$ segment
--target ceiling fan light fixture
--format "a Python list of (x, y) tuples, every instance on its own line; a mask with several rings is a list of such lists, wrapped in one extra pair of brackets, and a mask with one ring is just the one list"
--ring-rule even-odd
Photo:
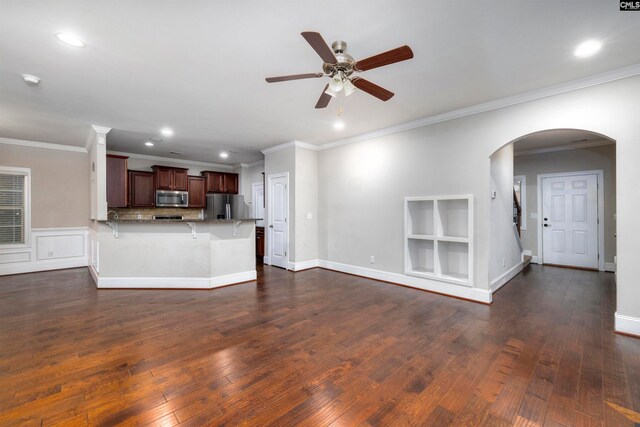
[(329, 88), (331, 88), (336, 93), (342, 90), (344, 86), (342, 77), (340, 74), (336, 74), (336, 75), (332, 77), (330, 82), (329, 84)]
[(337, 95), (337, 91), (333, 90), (331, 86), (331, 84), (330, 83), (328, 87), (324, 92), (324, 93), (331, 96), (332, 97), (336, 97)]
[(343, 88), (345, 96), (350, 96), (355, 90), (356, 89), (352, 82), (348, 79), (345, 79), (343, 84)]

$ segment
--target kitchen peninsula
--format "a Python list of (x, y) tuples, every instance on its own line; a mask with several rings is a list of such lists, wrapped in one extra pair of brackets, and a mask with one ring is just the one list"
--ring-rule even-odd
[(97, 221), (92, 246), (93, 260), (90, 270), (98, 288), (160, 288), (209, 289), (256, 279), (255, 256), (255, 219), (231, 220), (137, 220), (121, 219), (117, 221)]

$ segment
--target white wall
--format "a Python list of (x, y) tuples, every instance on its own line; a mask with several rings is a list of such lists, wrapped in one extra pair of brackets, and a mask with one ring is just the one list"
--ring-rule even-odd
[(87, 153), (75, 152), (6, 144), (0, 144), (0, 166), (31, 168), (31, 227), (36, 228), (75, 227), (86, 227), (89, 221), (89, 170), (87, 166), (89, 157)]
[(242, 167), (240, 171), (240, 194), (244, 194), (245, 202), (249, 203), (253, 203), (253, 198), (252, 185), (255, 183), (262, 183), (263, 179), (263, 175), (262, 174), (265, 170), (264, 163), (249, 167)]
[(295, 195), (294, 199), (295, 209), (295, 251), (292, 260), (297, 263), (305, 261), (318, 259), (318, 152), (296, 146), (295, 151)]
[(521, 263), (521, 251), (514, 232), (513, 215), (513, 144), (509, 144), (500, 149), (491, 156), (490, 172), (491, 180), (491, 191), (495, 191), (495, 198), (491, 200), (490, 207), (491, 211), (490, 220), (490, 235), (489, 280), (492, 285), (502, 276)]
[(543, 130), (571, 128), (588, 130), (605, 135), (617, 141), (617, 176), (618, 314), (640, 319), (640, 288), (637, 284), (640, 270), (638, 242), (640, 238), (637, 216), (640, 211), (640, 192), (636, 189), (640, 178), (640, 129), (637, 125), (637, 113), (640, 109), (640, 77), (636, 76), (432, 125), (324, 150), (319, 153), (319, 258), (369, 268), (368, 255), (377, 255), (375, 268), (393, 272), (402, 272), (402, 200), (403, 196), (471, 193), (476, 197), (475, 238), (475, 267), (476, 286), (488, 289), (489, 282), (490, 220), (490, 156), (503, 146), (525, 135)]
[(616, 253), (615, 222), (614, 217), (616, 206), (616, 151), (615, 144), (570, 150), (517, 156), (514, 159), (514, 174), (526, 176), (527, 229), (522, 231), (522, 241), (525, 249), (530, 250), (533, 256), (539, 256), (537, 240), (539, 231), (537, 220), (531, 218), (530, 213), (537, 213), (537, 175), (541, 174), (591, 170), (604, 170), (604, 213), (605, 259), (606, 263), (613, 263)]

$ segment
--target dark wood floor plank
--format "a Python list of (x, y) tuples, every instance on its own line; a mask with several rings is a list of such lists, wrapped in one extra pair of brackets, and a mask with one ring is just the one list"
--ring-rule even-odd
[(614, 275), (531, 265), (500, 291), (491, 307), (320, 269), (294, 273), (270, 267), (260, 268), (258, 281), (210, 291), (96, 290), (85, 268), (0, 277), (0, 425), (174, 425), (197, 426), (213, 424), (276, 425), (540, 425), (555, 426), (590, 425), (633, 426), (627, 415), (640, 411), (640, 340), (613, 334), (615, 288)]

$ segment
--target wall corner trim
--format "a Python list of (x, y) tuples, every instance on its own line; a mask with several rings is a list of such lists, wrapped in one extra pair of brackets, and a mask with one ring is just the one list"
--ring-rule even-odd
[(622, 315), (617, 312), (615, 314), (615, 331), (620, 333), (634, 335), (640, 337), (640, 318)]
[(512, 279), (523, 270), (523, 264), (524, 263), (520, 262), (504, 273), (493, 281), (492, 280), (490, 288), (492, 293), (498, 290)]
[(322, 149), (321, 146), (313, 144), (303, 142), (295, 140), (287, 142), (265, 149), (261, 151), (265, 155), (292, 148), (301, 148), (308, 149), (314, 151), (318, 151)]

